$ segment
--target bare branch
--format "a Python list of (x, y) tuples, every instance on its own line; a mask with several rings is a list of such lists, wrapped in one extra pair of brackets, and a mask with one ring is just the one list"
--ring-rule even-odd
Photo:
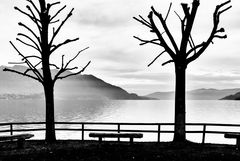
[(29, 28), (29, 27), (24, 24), (20, 22), (19, 21), (18, 25), (23, 27), (29, 31), (37, 40), (40, 45), (41, 43), (40, 38), (36, 35), (34, 31)]
[(63, 10), (66, 8), (66, 5), (64, 6), (55, 13), (55, 15), (54, 15), (50, 18), (50, 22)]
[(91, 62), (90, 60), (81, 70), (75, 73), (68, 74), (64, 76), (60, 76), (56, 78), (58, 79), (62, 79), (72, 76), (80, 74), (85, 71), (85, 70), (89, 65)]
[(25, 0), (27, 1), (31, 4), (39, 15), (40, 15), (40, 11), (39, 10), (36, 6), (32, 1), (33, 0)]
[(145, 40), (142, 39), (136, 36), (133, 36), (134, 38), (142, 42), (141, 44), (140, 42), (140, 45), (144, 45), (148, 43), (151, 43), (156, 45), (160, 45), (161, 47), (161, 44), (156, 42), (157, 41), (159, 41), (159, 39)]
[(155, 58), (149, 65), (148, 63), (148, 67), (152, 65), (164, 52), (167, 52), (165, 50), (162, 52), (156, 57)]
[[(192, 4), (191, 14), (190, 12), (189, 14), (189, 8), (187, 4), (182, 4), (182, 6), (186, 19), (185, 18), (186, 22), (186, 26), (183, 30), (182, 38), (180, 46), (180, 50), (181, 52), (179, 53), (185, 53), (187, 49), (187, 43), (188, 43), (191, 32), (193, 25), (194, 21), (197, 11), (197, 10), (199, 6), (199, 2), (198, 0), (194, 0)], [(184, 20), (182, 23), (182, 29), (184, 26)]]
[(227, 35), (219, 36), (221, 35), (214, 35), (214, 38), (226, 39), (227, 37)]
[(14, 70), (8, 68), (4, 68), (3, 71), (13, 72), (14, 73), (24, 76), (26, 76), (35, 80), (39, 81), (41, 83), (43, 82), (38, 78), (28, 74), (24, 73)]
[[(35, 66), (34, 64), (34, 68), (38, 68), (36, 67), (39, 66), (42, 62), (43, 61), (39, 61)], [(29, 68), (23, 73), (26, 74), (30, 71), (34, 72), (33, 71), (31, 68)]]
[(14, 9), (25, 15), (31, 19), (31, 20), (35, 22), (33, 17), (29, 14), (27, 13), (15, 6)]
[(141, 20), (135, 17), (132, 18), (144, 25), (150, 28), (152, 28), (151, 23), (150, 23), (141, 16), (140, 15), (138, 16), (142, 19)]
[(32, 10), (30, 6), (27, 5), (26, 7), (30, 12), (32, 15), (32, 17), (35, 23), (41, 22), (40, 21), (36, 16)]
[(56, 5), (60, 4), (60, 1), (53, 3), (49, 4), (49, 2), (47, 5), (49, 11), (50, 9), (50, 8)]
[(227, 1), (217, 6), (217, 8), (220, 8), (226, 5), (232, 1), (230, 0)]
[(186, 16), (182, 19), (179, 14), (175, 11), (174, 11), (177, 16), (179, 19), (181, 23), (181, 28), (182, 36), (184, 34), (184, 30), (186, 18)]
[[(83, 49), (78, 52), (79, 53), (75, 55), (77, 56), (75, 56), (66, 63), (66, 65), (64, 65), (64, 55), (62, 55), (62, 64), (60, 69), (56, 75), (54, 77), (53, 81), (54, 83), (57, 79), (61, 79), (66, 78), (66, 76), (62, 77), (59, 76), (65, 72), (66, 71), (68, 71), (73, 70), (78, 68), (76, 67), (70, 68), (68, 67), (70, 63), (76, 59), (79, 55), (80, 53), (88, 49), (90, 47), (87, 47)], [(80, 73), (78, 72), (75, 74), (71, 74), (68, 76), (67, 77), (71, 76), (72, 75), (76, 75)], [(91, 63), (89, 62), (86, 67), (83, 68), (85, 68)]]
[(40, 81), (43, 82), (43, 78), (41, 74), (40, 72), (39, 74), (39, 72), (36, 68), (28, 59), (29, 58), (27, 58), (18, 50), (14, 44), (10, 41), (10, 43), (13, 47), (18, 53), (22, 58), (22, 60), (24, 60), (29, 67)]
[[(190, 46), (193, 50), (194, 48), (194, 52), (196, 55), (196, 51), (195, 47), (196, 47), (192, 37), (190, 33), (189, 42)], [(188, 56), (189, 55), (185, 56), (188, 57)]]
[(64, 66), (64, 56), (66, 55), (62, 55), (62, 63), (61, 67), (63, 70)]
[(149, 18), (151, 25), (152, 23), (152, 28), (153, 32), (155, 32), (159, 39), (161, 43), (161, 47), (162, 45), (163, 47), (173, 60), (174, 58), (175, 60), (175, 54), (167, 44), (162, 36), (162, 35), (159, 31), (155, 24), (154, 20), (153, 19), (153, 14), (152, 10), (149, 14), (148, 18)]
[(182, 5), (183, 10), (186, 17), (188, 18), (190, 15), (189, 9), (191, 9), (187, 6), (189, 5), (185, 3), (180, 4)]
[(175, 11), (174, 12), (180, 20), (181, 22), (182, 20), (182, 19), (179, 14)]
[(162, 15), (157, 12), (156, 11), (154, 8), (155, 7), (151, 7), (151, 8), (153, 12), (159, 19), (165, 31), (173, 46), (176, 52), (176, 54), (179, 50), (175, 41), (166, 24), (166, 23), (163, 18)]
[(59, 22), (60, 20), (59, 19), (51, 22), (49, 23), (52, 24)]
[(61, 43), (57, 45), (51, 46), (54, 48), (49, 52), (52, 53), (56, 50), (62, 46), (75, 41), (79, 40), (79, 38), (74, 38), (76, 39), (68, 39)]
[[(42, 58), (38, 56), (34, 55), (29, 55), (31, 56), (24, 56), (24, 59), (35, 58), (41, 60), (42, 60)], [(22, 58), (22, 60), (23, 60), (23, 59)]]
[(175, 62), (172, 60), (168, 60), (170, 61), (166, 61), (166, 62), (162, 64), (162, 66), (166, 65), (170, 63), (171, 63)]
[(35, 46), (37, 50), (41, 53), (41, 50), (39, 46), (32, 38), (27, 35), (22, 33), (18, 33), (18, 36), (21, 36), (26, 38), (32, 42)]
[[(219, 12), (219, 15), (228, 10), (233, 7), (231, 6), (230, 6), (225, 9)], [(229, 2), (230, 2), (230, 1), (229, 0)]]
[(172, 4), (171, 2), (166, 16), (164, 20), (165, 22), (167, 19), (171, 9)]
[(35, 49), (36, 50), (40, 52), (38, 48), (30, 44), (25, 42), (18, 38), (15, 39), (25, 45)]
[[(220, 10), (222, 7), (229, 3), (230, 3), (230, 1), (226, 1), (228, 2), (225, 2), (217, 6), (216, 6), (215, 10), (213, 14), (213, 28), (211, 33), (207, 41), (195, 47), (200, 48), (197, 53), (187, 59), (187, 63), (189, 63), (193, 61), (199, 57), (206, 49), (209, 45), (211, 43), (212, 43), (214, 38), (219, 38), (224, 39), (222, 38), (227, 38), (227, 35), (222, 35), (224, 36), (217, 35), (217, 33), (226, 31), (223, 29), (225, 28), (220, 28), (218, 31), (218, 27), (220, 18), (220, 14), (231, 8), (231, 6), (230, 6), (225, 9), (221, 11)], [(189, 51), (188, 53), (190, 53)]]
[(217, 33), (221, 32), (219, 33), (225, 32), (225, 29), (224, 28), (221, 28), (215, 32)]
[(78, 69), (78, 67), (74, 67), (70, 68), (66, 68), (66, 71), (69, 71)]
[(64, 68), (67, 68), (70, 63), (76, 59), (79, 55), (81, 53), (89, 48), (90, 47), (87, 47), (83, 49), (78, 52), (78, 54), (77, 54), (71, 59), (67, 62)]
[(73, 7), (72, 9), (66, 17), (62, 22), (57, 29), (53, 34), (52, 38), (50, 42), (50, 45), (51, 47), (56, 36), (62, 27), (68, 19), (72, 16), (72, 13), (74, 9)]
[[(39, 20), (35, 17), (34, 17), (27, 13), (23, 11), (17, 7), (14, 7), (15, 10), (16, 8), (16, 10), (30, 18), (37, 26), (39, 30), (40, 32), (41, 30), (41, 26), (38, 24)], [(31, 13), (32, 11), (29, 6), (27, 7), (30, 11)]]
[(59, 67), (55, 64), (48, 64), (51, 66), (55, 67), (56, 69), (60, 69), (60, 67)]
[(188, 56), (194, 51), (198, 51), (196, 50), (202, 47), (207, 43), (205, 42), (200, 43), (202, 44), (197, 45), (189, 50), (186, 55)]

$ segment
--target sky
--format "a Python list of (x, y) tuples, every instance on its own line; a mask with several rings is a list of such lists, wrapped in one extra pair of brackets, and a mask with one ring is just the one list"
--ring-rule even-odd
[[(139, 15), (147, 17), (151, 6), (154, 6), (156, 10), (165, 16), (168, 10), (169, 4), (173, 3), (172, 8), (166, 22), (177, 41), (178, 40), (180, 31), (180, 22), (174, 11), (183, 16), (181, 5), (182, 2), (191, 5), (192, 0), (130, 0), (61, 0), (60, 6), (67, 5), (66, 9), (61, 13), (60, 18), (63, 18), (74, 7), (73, 15), (62, 29), (56, 40), (60, 42), (68, 38), (75, 38), (79, 36), (80, 40), (71, 44), (67, 45), (53, 55), (50, 59), (56, 63), (60, 63), (62, 53), (66, 55), (66, 59), (70, 59), (80, 50), (86, 47), (90, 48), (83, 52), (75, 61), (72, 65), (82, 67), (91, 59), (91, 63), (83, 74), (92, 74), (107, 82), (121, 87), (131, 93), (135, 93), (143, 95), (159, 91), (173, 91), (175, 82), (174, 65), (170, 64), (163, 66), (161, 64), (170, 59), (166, 53), (148, 68), (147, 65), (163, 50), (160, 46), (149, 45), (139, 46), (139, 41), (133, 38), (133, 36), (138, 36), (144, 39), (153, 38), (154, 34), (150, 33), (148, 28), (133, 19)], [(233, 7), (229, 10), (221, 15), (219, 27), (224, 27), (228, 38), (226, 39), (215, 39), (213, 44), (195, 61), (190, 64), (187, 69), (187, 90), (202, 88), (215, 88), (220, 89), (240, 87), (240, 24), (240, 1), (232, 0), (231, 4)], [(16, 46), (24, 53), (28, 54), (34, 52), (24, 47), (15, 40), (18, 32), (27, 32), (17, 25), (20, 21), (32, 27), (31, 22), (21, 14), (13, 9), (15, 5), (25, 10), (26, 0), (0, 0), (0, 18), (3, 22), (0, 27), (1, 34), (0, 39), (1, 48), (0, 53), (0, 65), (9, 65), (9, 62), (16, 62), (22, 60), (11, 46), (9, 41), (13, 41)], [(194, 25), (192, 35), (196, 44), (205, 41), (210, 34), (213, 24), (212, 16), (216, 5), (226, 1), (220, 0), (200, 0), (200, 4)], [(55, 2), (51, 0), (49, 2)]]

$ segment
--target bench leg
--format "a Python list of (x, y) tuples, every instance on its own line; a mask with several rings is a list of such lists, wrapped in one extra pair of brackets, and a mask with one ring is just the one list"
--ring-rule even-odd
[(130, 142), (132, 145), (133, 141), (133, 137), (130, 137)]
[(17, 140), (17, 148), (20, 148), (18, 149), (23, 148), (24, 148), (25, 140), (26, 139), (21, 139), (23, 138)]
[(240, 138), (236, 138), (236, 145), (239, 150), (240, 147)]

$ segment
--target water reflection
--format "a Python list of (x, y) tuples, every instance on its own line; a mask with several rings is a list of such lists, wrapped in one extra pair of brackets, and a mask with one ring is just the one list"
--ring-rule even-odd
[[(169, 100), (96, 100), (55, 100), (55, 120), (61, 122), (132, 122), (136, 123), (139, 122), (162, 123), (170, 123), (174, 122), (174, 102)], [(240, 102), (236, 101), (213, 101), (209, 100), (205, 101), (201, 100), (187, 101), (187, 122), (218, 123), (240, 124)], [(41, 122), (45, 120), (45, 113), (44, 100), (0, 100), (0, 122)], [(57, 132), (57, 137), (64, 139), (72, 138), (81, 139), (81, 132), (78, 133), (74, 132), (61, 132)], [(219, 135), (215, 137), (209, 134), (206, 137), (207, 142), (219, 142), (221, 138), (224, 143), (226, 139)], [(188, 134), (187, 137), (192, 140), (197, 142), (201, 141), (201, 135), (197, 134)], [(161, 134), (161, 140), (172, 140), (172, 134)], [(156, 140), (157, 134), (147, 134), (143, 136), (152, 141)], [(44, 132), (36, 132), (36, 136), (43, 140), (44, 137)], [(211, 130), (233, 130), (222, 127), (220, 127), (225, 129), (208, 129)], [(73, 128), (82, 128), (77, 126)], [(129, 127), (121, 127), (125, 129)], [(139, 127), (145, 129), (147, 127)], [(234, 131), (240, 129), (233, 129)], [(226, 140), (231, 142), (233, 140)], [(169, 127), (163, 127), (164, 129)]]

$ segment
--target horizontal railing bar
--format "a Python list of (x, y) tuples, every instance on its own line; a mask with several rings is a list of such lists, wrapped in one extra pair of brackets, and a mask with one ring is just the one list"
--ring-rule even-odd
[[(15, 129), (11, 131), (14, 132), (18, 132), (31, 131), (44, 131), (46, 129), (42, 128), (39, 128), (41, 129)], [(10, 130), (9, 131), (10, 133)]]
[[(119, 131), (124, 132), (138, 132), (153, 133), (158, 133), (158, 131), (156, 130), (126, 130), (122, 129)], [(116, 129), (84, 129), (84, 131), (97, 131), (112, 132), (118, 132), (118, 130)], [(56, 130), (67, 131), (82, 131), (82, 129), (78, 129), (62, 128), (56, 128)], [(162, 133), (172, 133), (175, 131), (170, 131), (164, 130), (166, 131), (159, 131)]]
[(117, 124), (124, 125), (160, 125), (158, 124), (163, 125), (174, 125), (174, 123), (134, 123), (118, 122), (55, 122), (55, 124), (80, 124), (91, 125), (95, 124), (93, 125), (119, 125)]
[[(174, 123), (135, 123), (117, 122), (55, 122), (55, 124), (65, 124), (76, 125), (80, 124), (91, 125), (93, 124), (98, 125), (119, 125), (117, 124), (124, 125), (163, 125), (174, 126)], [(186, 123), (187, 126), (204, 126), (202, 125), (211, 126), (239, 126), (240, 128), (240, 124), (228, 124), (210, 123)], [(40, 124), (45, 125), (45, 122), (13, 122), (9, 123), (0, 123), (0, 126), (14, 125), (27, 125)]]
[[(156, 130), (121, 130), (121, 132), (136, 132), (153, 133), (158, 133), (158, 131)], [(40, 129), (16, 129), (12, 130), (13, 132), (17, 132), (32, 131), (43, 131), (46, 129), (42, 128)], [(116, 132), (119, 130), (109, 129), (84, 129), (84, 131), (99, 131), (112, 132)], [(230, 131), (205, 131), (206, 134), (224, 134), (229, 132)], [(82, 129), (78, 129), (62, 128), (56, 128), (56, 130), (61, 131), (82, 131)], [(186, 131), (186, 133), (198, 133), (200, 134), (204, 132), (202, 131)], [(160, 133), (174, 133), (174, 131), (164, 130), (165, 131), (160, 131)], [(10, 132), (10, 130), (0, 130), (0, 133), (9, 132)], [(232, 133), (239, 133), (237, 132), (230, 132)]]
[[(121, 132), (138, 132), (151, 133), (156, 133), (160, 132), (157, 130), (121, 130)], [(166, 131), (160, 131), (161, 134), (162, 133), (172, 133), (175, 131), (170, 131), (164, 130)]]
[(211, 126), (239, 126), (240, 128), (240, 124), (225, 124), (211, 123), (186, 123), (186, 125), (193, 126), (204, 126), (202, 125)]
[(45, 125), (45, 122), (13, 122), (11, 123), (0, 123), (0, 126), (15, 125), (28, 125), (37, 124), (41, 124)]
[(3, 133), (10, 132), (10, 130), (0, 130), (0, 133)]

